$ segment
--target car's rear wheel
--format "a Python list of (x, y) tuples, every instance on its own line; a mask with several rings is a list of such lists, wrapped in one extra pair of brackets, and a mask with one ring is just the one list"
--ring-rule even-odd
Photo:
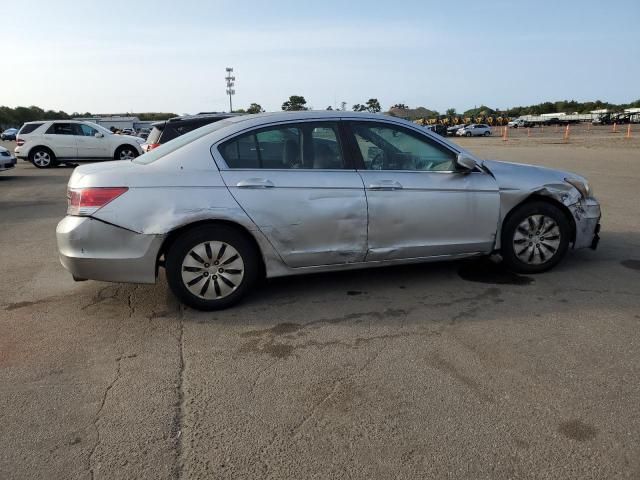
[(200, 310), (215, 310), (227, 308), (238, 302), (256, 282), (260, 269), (259, 256), (252, 242), (241, 231), (225, 225), (209, 225), (192, 229), (180, 236), (171, 246), (166, 255), (166, 269), (169, 286), (175, 295), (185, 304)]
[(114, 155), (114, 160), (132, 160), (138, 156), (138, 151), (133, 147), (128, 145), (124, 145), (119, 147), (116, 151)]
[(524, 204), (517, 208), (508, 218), (503, 227), (501, 239), (502, 243), (502, 255), (504, 263), (512, 270), (523, 273), (539, 273), (549, 270), (560, 262), (566, 253), (571, 238), (571, 226), (570, 221), (562, 210), (550, 203), (541, 201), (532, 201)]
[(29, 158), (32, 164), (38, 168), (48, 168), (53, 167), (57, 165), (57, 161), (54, 154), (49, 149), (41, 147), (37, 147), (32, 149), (29, 155)]
[(466, 134), (464, 134), (468, 137), (471, 137), (472, 135), (472, 133), (470, 132), (466, 132)]
[(489, 135), (490, 137), (491, 133), (490, 131), (486, 131), (484, 134), (484, 136), (488, 137)]

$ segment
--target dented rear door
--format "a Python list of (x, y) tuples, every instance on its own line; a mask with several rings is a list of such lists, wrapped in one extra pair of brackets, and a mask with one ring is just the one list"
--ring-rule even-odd
[(293, 124), (280, 124), (247, 132), (226, 140), (212, 149), (225, 183), (236, 200), (271, 243), (289, 267), (344, 264), (363, 261), (366, 253), (367, 237), (367, 206), (362, 180), (343, 153), (339, 138), (337, 122), (310, 121)]

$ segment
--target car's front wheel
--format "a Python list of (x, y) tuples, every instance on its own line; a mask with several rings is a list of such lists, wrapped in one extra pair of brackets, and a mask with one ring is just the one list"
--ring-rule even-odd
[(131, 160), (137, 157), (138, 153), (136, 149), (129, 145), (123, 145), (117, 149), (114, 155), (114, 160)]
[(532, 201), (519, 206), (508, 218), (503, 226), (501, 239), (502, 243), (502, 255), (504, 263), (512, 270), (523, 273), (539, 273), (549, 270), (560, 262), (567, 251), (571, 235), (571, 226), (570, 221), (562, 210), (550, 203), (541, 201)]
[(491, 135), (491, 132), (490, 131), (486, 131), (484, 134), (485, 137), (487, 137)]
[(258, 252), (247, 236), (234, 228), (224, 225), (208, 225), (189, 230), (177, 239), (166, 254), (166, 269), (169, 286), (175, 295), (185, 304), (200, 310), (217, 310), (229, 307), (241, 300), (255, 283), (259, 275), (260, 267)]
[(38, 168), (48, 168), (58, 165), (54, 154), (49, 149), (41, 147), (35, 147), (29, 154), (29, 158), (32, 164)]
[(466, 134), (464, 134), (468, 137), (471, 137), (472, 135), (472, 133), (470, 132), (466, 132)]

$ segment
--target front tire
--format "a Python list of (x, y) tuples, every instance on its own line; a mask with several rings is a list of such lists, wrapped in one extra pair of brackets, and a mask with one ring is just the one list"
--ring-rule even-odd
[(224, 225), (209, 225), (195, 228), (181, 235), (171, 246), (166, 255), (166, 272), (169, 285), (173, 293), (185, 304), (195, 309), (209, 311), (227, 308), (239, 302), (256, 282), (260, 269), (259, 256), (253, 244), (246, 236), (235, 228)]
[(551, 269), (561, 261), (567, 252), (571, 235), (571, 226), (570, 221), (562, 210), (550, 203), (541, 201), (532, 201), (517, 207), (504, 223), (501, 236), (503, 260), (507, 267), (514, 271), (521, 273), (540, 273)]
[(115, 151), (114, 158), (116, 160), (130, 161), (138, 156), (137, 150), (133, 147), (129, 145), (122, 145)]
[(472, 133), (471, 132), (467, 132), (465, 135), (468, 137), (471, 137), (472, 135)]
[(487, 137), (491, 135), (491, 132), (487, 131), (484, 133), (485, 138), (486, 137)]
[(49, 168), (53, 167), (57, 165), (57, 161), (55, 156), (52, 151), (46, 148), (42, 147), (35, 147), (29, 154), (29, 159), (34, 166), (38, 168)]

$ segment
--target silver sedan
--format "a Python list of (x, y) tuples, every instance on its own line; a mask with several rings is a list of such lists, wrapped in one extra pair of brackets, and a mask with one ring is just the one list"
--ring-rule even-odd
[(409, 122), (381, 115), (343, 112), (291, 112), (234, 117), (197, 129), (129, 162), (110, 162), (77, 167), (68, 182), (68, 214), (57, 226), (57, 240), (61, 263), (79, 280), (90, 279), (118, 282), (155, 283), (159, 267), (165, 268), (170, 289), (187, 305), (206, 310), (229, 307), (250, 291), (259, 278), (500, 254), (506, 266), (517, 272), (536, 273), (550, 269), (562, 259), (569, 248), (597, 247), (601, 210), (585, 179), (575, 174), (538, 167), (478, 159), (456, 145)]

